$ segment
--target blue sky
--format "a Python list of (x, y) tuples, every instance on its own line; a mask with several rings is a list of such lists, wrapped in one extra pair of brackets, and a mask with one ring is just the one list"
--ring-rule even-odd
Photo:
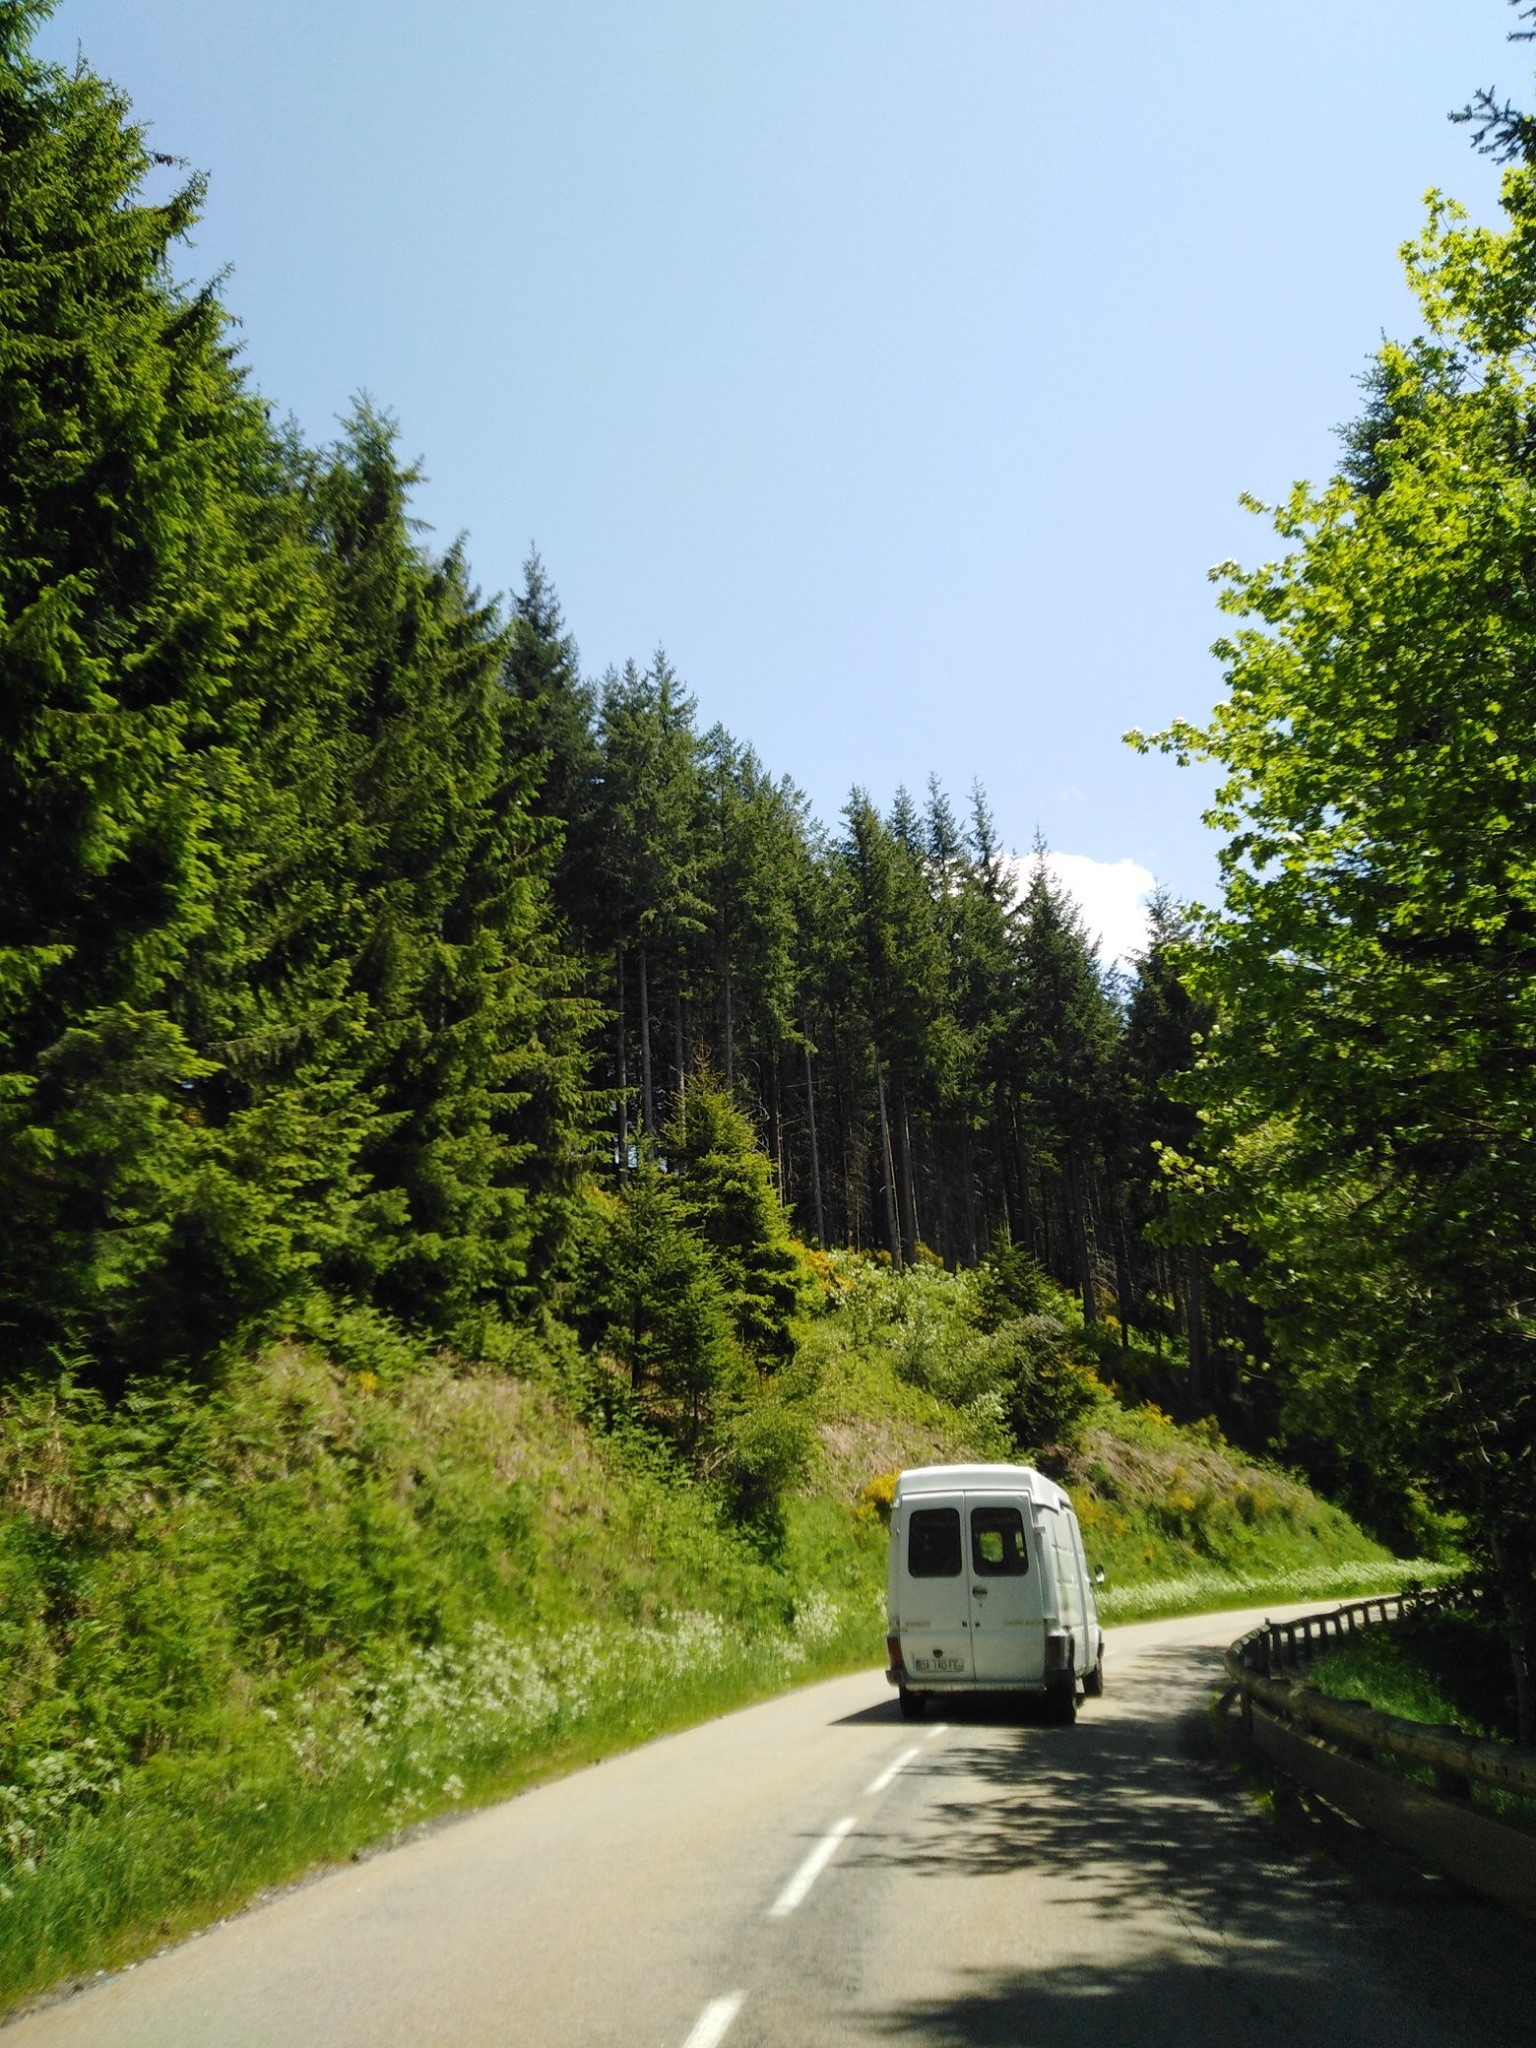
[(958, 798), (980, 776), (1007, 842), (1026, 848), (1036, 830), (1076, 862), (1077, 887), (1135, 896), (1140, 870), (1191, 896), (1215, 886), (1200, 776), (1126, 750), (1122, 731), (1204, 712), (1219, 694), (1210, 562), (1267, 554), (1266, 530), (1236, 503), (1324, 473), (1376, 337), (1414, 325), (1396, 253), (1434, 183), (1491, 217), (1497, 178), (1444, 116), (1481, 84), (1527, 96), (1532, 60), (1499, 0), (1182, 0), (1156, 7), (1119, 0), (729, 0), (304, 0), (66, 0), (41, 37), (47, 54), (85, 57), (128, 91), (155, 144), (212, 175), (189, 277), (224, 269), (256, 385), (318, 439), (362, 388), (393, 412), (429, 476), (418, 507), (443, 542), (462, 531), (485, 588), (507, 589), (536, 540), (592, 673), (663, 643), (701, 704), (799, 783), (830, 822), (857, 781), (881, 802), (936, 773)]

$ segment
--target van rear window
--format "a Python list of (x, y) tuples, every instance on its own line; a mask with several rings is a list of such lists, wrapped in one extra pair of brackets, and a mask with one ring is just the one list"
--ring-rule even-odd
[(1019, 1510), (1009, 1507), (977, 1507), (970, 1512), (973, 1567), (978, 1576), (1021, 1576), (1027, 1573), (1028, 1561), (1022, 1516)]
[(958, 1577), (963, 1569), (959, 1510), (952, 1508), (915, 1510), (911, 1515), (908, 1526), (907, 1568), (910, 1576), (916, 1578)]

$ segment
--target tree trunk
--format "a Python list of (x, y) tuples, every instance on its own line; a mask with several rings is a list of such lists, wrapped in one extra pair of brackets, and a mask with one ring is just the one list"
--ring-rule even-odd
[(684, 1102), (686, 1091), (686, 1065), (684, 1035), (683, 1008), (681, 989), (681, 968), (679, 965), (679, 979), (674, 992), (673, 1007), (673, 1025), (675, 1084), (675, 1098), (679, 1106)]
[(1504, 1619), (1504, 1630), (1515, 1690), (1516, 1718), (1516, 1744), (1526, 1749), (1536, 1745), (1536, 1615), (1532, 1561), (1522, 1554), (1526, 1547), (1517, 1540), (1513, 1542), (1497, 1516), (1489, 1516), (1488, 1520), (1493, 1558)]
[(1038, 1228), (1031, 1193), (1031, 1175), (1032, 1163), (1028, 1135), (1019, 1119), (1016, 1100), (1010, 1104), (1010, 1118), (1016, 1155), (1019, 1192), (1019, 1217), (1018, 1242), (1048, 1267), (1050, 1253), (1048, 1204), (1042, 1199), (1042, 1214)]
[(932, 1238), (931, 1246), (946, 1264), (959, 1265), (953, 1218), (953, 1177), (941, 1128), (930, 1124), (929, 1182), (931, 1194), (925, 1193), (925, 1209)]
[(818, 1141), (817, 1122), (810, 1041), (808, 1037), (803, 1040), (810, 1162), (815, 1229), (818, 1244), (824, 1246), (826, 1241)]
[(914, 1262), (920, 1237), (916, 1200), (909, 1115), (906, 1107), (905, 1092), (904, 1088), (900, 1092), (900, 1147), (901, 1193), (903, 1210), (903, 1258), (908, 1263)]
[(639, 979), (642, 1073), (642, 1109), (644, 1134), (648, 1142), (654, 1140), (655, 1125), (647, 950), (643, 945), (639, 952)]
[(783, 1157), (783, 1120), (781, 1111), (779, 1059), (776, 1052), (770, 1059), (769, 1088), (770, 1154), (773, 1166), (776, 1191), (782, 1201), (785, 1197), (785, 1187)]
[(1115, 1253), (1116, 1285), (1121, 1331), (1121, 1349), (1129, 1349), (1134, 1306), (1131, 1262), (1123, 1212), (1117, 1201), (1114, 1208), (1113, 1240)]
[(862, 1204), (856, 1197), (851, 1158), (853, 1144), (850, 1105), (838, 1031), (836, 1012), (834, 1008), (828, 1015), (837, 1142), (838, 1179), (841, 1206), (838, 1238), (859, 1250), (863, 1216)]
[(624, 950), (622, 944), (616, 948), (617, 1013), (617, 1082), (618, 1104), (618, 1176), (621, 1184), (626, 1180), (629, 1161), (629, 1141), (626, 998), (624, 964)]
[(979, 1255), (976, 1219), (973, 1156), (971, 1131), (968, 1123), (964, 1130), (962, 1146), (963, 1192), (963, 1209), (968, 1264), (977, 1265)]
[(1085, 1192), (1083, 1188), (1081, 1171), (1075, 1150), (1067, 1149), (1067, 1189), (1069, 1224), (1073, 1240), (1074, 1258), (1078, 1272), (1085, 1326), (1093, 1327), (1098, 1323), (1098, 1310), (1088, 1235)]
[(1182, 1252), (1174, 1252), (1168, 1261), (1168, 1292), (1170, 1308), (1170, 1320), (1171, 1350), (1181, 1331), (1188, 1340), (1189, 1330), (1185, 1283), (1185, 1260)]
[(1017, 1148), (1010, 1125), (1006, 1125), (1001, 1109), (995, 1109), (993, 1123), (993, 1140), (1000, 1179), (1005, 1234), (1010, 1242), (1028, 1243), (1025, 1205), (1018, 1188)]
[(723, 1030), (724, 1048), (724, 1069), (727, 1088), (734, 1090), (736, 1078), (734, 1052), (733, 994), (731, 965), (728, 953), (724, 962), (722, 989)]
[(887, 1242), (893, 1264), (898, 1271), (902, 1270), (903, 1260), (901, 1239), (896, 1210), (896, 1181), (883, 1071), (879, 1055), (876, 1051), (875, 1062), (881, 1148), (881, 1175)]
[(1196, 1400), (1202, 1403), (1210, 1402), (1212, 1391), (1209, 1384), (1209, 1364), (1204, 1319), (1203, 1294), (1203, 1277), (1200, 1249), (1191, 1245), (1186, 1251), (1186, 1310), (1191, 1389)]

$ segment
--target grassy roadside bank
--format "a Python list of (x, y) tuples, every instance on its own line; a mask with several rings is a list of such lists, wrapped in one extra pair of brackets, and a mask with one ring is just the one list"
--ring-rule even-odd
[[(963, 1357), (963, 1276), (858, 1271), (802, 1336), (799, 1400), (814, 1432), (810, 1469), (771, 1528), (734, 1522), (717, 1492), (606, 1403), (601, 1365), (530, 1346), (511, 1368), (468, 1368), (379, 1343), (277, 1348), (237, 1369), (213, 1394), (143, 1386), (115, 1409), (72, 1386), (8, 1396), (0, 1423), (0, 2008), (75, 1973), (127, 1962), (283, 1883), (445, 1812), (468, 1807), (797, 1684), (880, 1661), (889, 1476), (906, 1463), (1019, 1455), (984, 1384), (933, 1384), (934, 1361)], [(1182, 1430), (1145, 1402), (1132, 1409), (1070, 1358), (1078, 1404), (1069, 1436), (1042, 1454), (1071, 1488), (1107, 1582), (1106, 1621), (1376, 1589), (1411, 1573), (1292, 1477), (1239, 1456), (1207, 1426)]]
[(1381, 1592), (1396, 1591), (1411, 1583), (1431, 1584), (1450, 1574), (1453, 1568), (1431, 1560), (1391, 1560), (1374, 1563), (1356, 1563), (1255, 1573), (1245, 1576), (1206, 1572), (1120, 1589), (1105, 1586), (1100, 1593), (1100, 1613), (1107, 1626), (1162, 1619), (1190, 1614), (1235, 1611), (1269, 1603), (1279, 1606), (1314, 1601), (1321, 1606)]
[[(751, 1641), (696, 1616), (667, 1631), (601, 1635), (529, 1646), (482, 1640), (462, 1659), (436, 1658), (400, 1675), (396, 1696), (405, 1709), (393, 1723), (355, 1722), (349, 1734), (333, 1721), (332, 1741), (354, 1754), (316, 1773), (313, 1750), (295, 1772), (295, 1744), (276, 1735), (266, 1749), (229, 1752), (185, 1779), (172, 1797), (154, 1773), (126, 1785), (118, 1803), (79, 1815), (30, 1886), (9, 1885), (3, 1911), (7, 2006), (79, 1969), (109, 1969), (143, 1957), (305, 1873), (399, 1839), (415, 1824), (488, 1804), (665, 1735), (802, 1685), (874, 1665), (880, 1658), (878, 1613), (838, 1616), (822, 1607), (798, 1631)], [(1147, 1620), (1310, 1595), (1314, 1587), (1292, 1581), (1195, 1579), (1157, 1584), (1106, 1602), (1105, 1621)], [(1402, 1579), (1407, 1567), (1313, 1574), (1320, 1597), (1344, 1597)], [(510, 1669), (541, 1706), (513, 1705), (505, 1682)]]
[(1307, 1683), (1336, 1698), (1366, 1700), (1376, 1709), (1402, 1719), (1453, 1728), (1468, 1736), (1514, 1742), (1517, 1719), (1507, 1650), (1496, 1622), (1475, 1611), (1428, 1611), (1367, 1629), (1323, 1652), (1307, 1669)]
[(429, 1658), (397, 1674), (391, 1717), (332, 1713), (322, 1738), (331, 1753), (320, 1762), (314, 1726), (273, 1730), (269, 1744), (232, 1749), (171, 1773), (125, 1773), (116, 1799), (77, 1815), (28, 1882), (11, 1883), (1, 1911), (0, 2011), (75, 1972), (120, 1966), (250, 1903), (264, 1891), (402, 1836), (415, 1824), (492, 1802), (650, 1740), (782, 1691), (870, 1663), (868, 1617), (839, 1622), (823, 1611), (809, 1627), (764, 1639), (687, 1616), (668, 1631), (600, 1631), (530, 1645), (483, 1635), (462, 1656)]
[(146, 1388), (116, 1412), (71, 1388), (9, 1399), (0, 1432), (0, 2003), (78, 1971), (126, 1961), (287, 1879), (458, 1805), (469, 1805), (878, 1653), (879, 1625), (859, 1556), (878, 1547), (875, 1532), (850, 1526), (837, 1556), (818, 1555), (814, 1513), (771, 1560), (652, 1444), (591, 1430), (556, 1384), (417, 1360), (395, 1380), (288, 1346), (246, 1366), (211, 1400)]

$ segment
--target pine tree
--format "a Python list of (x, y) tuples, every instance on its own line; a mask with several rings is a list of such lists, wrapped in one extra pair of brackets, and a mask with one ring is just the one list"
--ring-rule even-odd
[(536, 758), (537, 784), (530, 796), (530, 808), (550, 828), (555, 844), (551, 890), (564, 920), (583, 936), (582, 921), (590, 909), (585, 882), (593, 854), (593, 806), (601, 764), (593, 730), (594, 690), (581, 678), (579, 650), (564, 621), (558, 597), (536, 550), (524, 564), (524, 585), (514, 604), (506, 646), (504, 681), (526, 712), (516, 734), (517, 745)]
[[(945, 965), (919, 852), (908, 847), (879, 817), (866, 795), (855, 789), (845, 812), (848, 830), (841, 858), (851, 898), (851, 916), (864, 1009), (870, 1031), (884, 1196), (893, 1228), (892, 1256), (912, 1260), (921, 1237), (914, 1139), (916, 1121), (948, 1085), (953, 1036), (948, 1015)], [(921, 846), (915, 815), (911, 830)]]
[(715, 1263), (693, 1225), (678, 1189), (652, 1161), (642, 1161), (616, 1206), (612, 1227), (601, 1256), (600, 1323), (604, 1348), (628, 1370), (634, 1392), (652, 1405), (660, 1401), (664, 1419), (680, 1422), (685, 1439), (695, 1444), (711, 1417), (717, 1397), (740, 1369), (740, 1354), (734, 1341), (728, 1294)]
[(709, 908), (709, 943), (714, 956), (718, 1060), (728, 1086), (735, 1087), (744, 1058), (770, 1068), (794, 1036), (797, 927), (795, 897), (804, 858), (804, 801), (789, 783), (770, 780), (752, 748), (740, 746), (718, 725), (705, 735), (701, 751), (701, 797), (706, 853), (699, 886)]
[(1098, 1157), (1103, 1138), (1101, 1111), (1103, 1089), (1116, 1023), (1080, 913), (1051, 876), (1038, 843), (1031, 879), (1018, 913), (1018, 1002), (1016, 1040), (1037, 1167), (1054, 1178), (1063, 1229), (1045, 1249), (1047, 1267), (1072, 1280), (1080, 1292), (1085, 1320), (1095, 1321), (1098, 1314), (1092, 1215)]
[(139, 198), (151, 158), (120, 97), (82, 67), (70, 73), (37, 63), (27, 45), (37, 6), (0, 6), (0, 315), (10, 346), (0, 390), (0, 640), (6, 675), (0, 718), (0, 1311), (10, 1362), (25, 1367), (54, 1346), (86, 1351), (106, 1374), (196, 1360), (297, 1297), (328, 1240), (347, 1229), (359, 1110), (327, 1085), (337, 1046), (355, 1028), (316, 879), (318, 846), (336, 787), (335, 678), (287, 466), (230, 360), (223, 314), (211, 292), (186, 294), (173, 283), (172, 250), (197, 217), (199, 181), (159, 206)]
[(316, 530), (326, 551), (344, 658), (352, 679), (359, 947), (354, 978), (367, 1003), (368, 1037), (357, 1086), (379, 1112), (361, 1163), (371, 1183), (360, 1230), (332, 1267), (338, 1283), (369, 1295), (399, 1317), (472, 1342), (475, 1318), (499, 1314), (537, 1288), (540, 1267), (555, 1260), (583, 1111), (577, 1037), (584, 1019), (570, 1002), (569, 977), (550, 939), (546, 883), (552, 840), (533, 812), (542, 759), (527, 743), (533, 708), (503, 686), (509, 634), (472, 589), (458, 549), (434, 562), (412, 537), (406, 505), (415, 474), (397, 463), (392, 424), (363, 403), (313, 484)]
[(1204, 1318), (1201, 1311), (1205, 1254), (1197, 1247), (1157, 1242), (1169, 1236), (1168, 1180), (1162, 1169), (1162, 1158), (1189, 1156), (1198, 1127), (1195, 1109), (1177, 1091), (1177, 1081), (1193, 1068), (1200, 1043), (1212, 1020), (1210, 1006), (1193, 997), (1180, 966), (1180, 950), (1192, 945), (1194, 934), (1182, 911), (1164, 891), (1150, 899), (1148, 938), (1131, 985), (1112, 1085), (1118, 1108), (1118, 1163), (1130, 1235), (1141, 1251), (1142, 1284), (1135, 1289), (1134, 1316), (1162, 1335), (1166, 1326), (1164, 1300), (1182, 1297), (1196, 1397), (1215, 1392), (1205, 1385)]
[(949, 1004), (954, 1030), (954, 1073), (946, 1107), (947, 1173), (955, 1213), (939, 1248), (965, 1263), (975, 1264), (984, 1246), (1000, 1233), (1027, 1232), (1027, 1211), (1010, 1200), (1011, 1094), (1004, 1059), (1016, 983), (1002, 864), (977, 859), (943, 792), (932, 782), (927, 827), (929, 872), (948, 970)]
[(663, 1143), (683, 1207), (710, 1252), (727, 1290), (739, 1340), (762, 1365), (777, 1365), (793, 1351), (794, 1320), (806, 1304), (807, 1278), (803, 1259), (774, 1188), (769, 1164), (745, 1115), (711, 1076), (702, 1071), (694, 1076), (666, 1131)]
[(616, 962), (623, 994), (634, 991), (633, 1017), (638, 1027), (639, 1120), (646, 1139), (653, 1140), (661, 1124), (661, 1073), (665, 1050), (664, 1002), (670, 993), (674, 1006), (673, 1082), (679, 1088), (685, 1077), (682, 1009), (691, 946), (706, 927), (709, 909), (700, 891), (701, 791), (693, 702), (659, 649), (650, 670), (642, 674), (633, 662), (604, 680), (599, 711), (600, 779), (594, 802), (601, 847), (588, 878), (607, 941), (624, 957)]

